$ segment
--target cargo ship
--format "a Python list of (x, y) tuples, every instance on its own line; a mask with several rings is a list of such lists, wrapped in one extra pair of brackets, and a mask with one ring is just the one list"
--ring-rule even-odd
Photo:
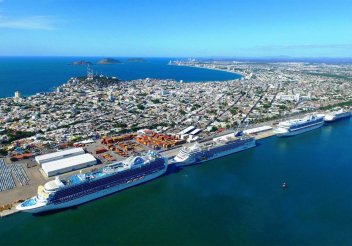
[(351, 117), (351, 113), (350, 111), (346, 111), (342, 109), (339, 110), (330, 112), (325, 115), (324, 120), (326, 122), (333, 122), (341, 119), (345, 119)]
[(84, 174), (80, 173), (69, 177), (65, 179), (61, 179), (57, 176), (54, 180), (48, 182), (43, 186), (38, 186), (38, 194), (18, 205), (16, 209), (21, 211), (33, 213), (39, 213), (51, 210), (56, 210), (78, 205), (128, 188), (156, 178), (164, 174), (167, 169), (167, 159), (154, 152), (149, 152), (143, 156), (132, 156), (121, 162), (113, 163), (95, 171), (89, 172)]
[(282, 122), (279, 123), (277, 128), (273, 132), (279, 137), (283, 137), (296, 135), (302, 133), (316, 129), (322, 127), (324, 123), (324, 116), (322, 115), (318, 115), (312, 114), (300, 119), (294, 119)]
[(177, 165), (182, 166), (196, 164), (211, 160), (218, 158), (251, 148), (256, 146), (256, 142), (254, 137), (238, 132), (237, 134), (233, 133), (219, 137), (213, 139), (211, 142), (201, 143), (196, 142), (190, 146), (182, 148), (179, 152), (171, 161)]

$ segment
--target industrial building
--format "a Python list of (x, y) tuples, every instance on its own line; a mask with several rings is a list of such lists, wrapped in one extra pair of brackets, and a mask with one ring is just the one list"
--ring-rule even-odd
[(42, 165), (42, 169), (46, 176), (49, 177), (76, 170), (91, 166), (97, 164), (97, 160), (96, 159), (93, 155), (89, 154), (79, 154), (81, 155), (77, 155), (59, 159), (48, 162), (43, 163)]
[(69, 149), (52, 153), (41, 155), (35, 157), (36, 162), (41, 165), (45, 163), (61, 159), (74, 156), (81, 155), (85, 153), (84, 149), (82, 148), (71, 148), (73, 149)]
[(179, 135), (183, 135), (188, 133), (194, 130), (195, 129), (197, 129), (193, 126), (191, 126), (187, 128), (178, 133)]
[(202, 130), (198, 128), (189, 133), (191, 135), (195, 135), (199, 134)]

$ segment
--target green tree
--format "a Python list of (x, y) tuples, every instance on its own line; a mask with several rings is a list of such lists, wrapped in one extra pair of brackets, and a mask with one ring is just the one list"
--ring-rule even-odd
[(138, 104), (137, 107), (138, 109), (143, 110), (146, 108), (141, 104)]
[(212, 126), (211, 131), (212, 132), (214, 132), (218, 130), (218, 127), (214, 126)]

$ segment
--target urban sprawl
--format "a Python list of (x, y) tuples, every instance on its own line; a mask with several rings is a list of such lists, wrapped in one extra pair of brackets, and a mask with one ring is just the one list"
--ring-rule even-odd
[[(115, 144), (115, 154), (103, 154), (102, 163), (114, 160), (119, 156), (126, 157), (136, 152), (151, 149), (165, 150), (174, 148), (176, 145), (203, 139), (240, 127), (247, 126), (273, 125), (285, 118), (294, 117), (308, 112), (329, 110), (336, 107), (350, 107), (352, 103), (352, 64), (332, 64), (291, 62), (279, 63), (257, 63), (251, 62), (181, 60), (183, 61), (170, 61), (169, 66), (188, 66), (209, 69), (213, 69), (240, 74), (242, 78), (226, 81), (215, 81), (187, 83), (180, 81), (147, 78), (129, 81), (121, 81), (114, 77), (107, 77), (103, 75), (95, 75), (89, 67), (87, 76), (72, 78), (53, 92), (41, 93), (23, 98), (18, 91), (14, 97), (0, 99), (0, 154), (8, 164), (2, 163), (0, 168), (8, 172), (18, 173), (16, 177), (21, 186), (31, 184), (30, 178), (37, 179), (33, 187), (44, 181), (29, 170), (28, 161), (34, 163), (32, 157), (72, 146), (93, 145), (90, 150), (99, 159), (97, 150), (111, 149), (111, 144)], [(182, 134), (183, 130), (192, 126), (192, 134)], [(22, 168), (20, 163), (23, 158), (27, 165)], [(152, 135), (147, 138), (141, 137), (140, 133)], [(26, 195), (33, 195), (34, 188)], [(25, 170), (29, 173), (28, 177)]]
[(11, 149), (13, 142), (9, 141), (16, 137), (16, 132), (34, 135), (31, 139), (45, 143), (57, 144), (78, 141), (82, 139), (99, 138), (105, 135), (114, 135), (145, 128), (154, 129), (159, 132), (176, 133), (189, 126), (194, 126), (202, 130), (204, 135), (222, 128), (234, 128), (244, 121), (256, 124), (266, 121), (279, 119), (290, 115), (314, 110), (327, 109), (331, 106), (350, 106), (352, 99), (352, 70), (351, 65), (336, 65), (301, 63), (259, 63), (217, 62), (205, 63), (189, 60), (191, 61), (173, 61), (171, 65), (190, 66), (222, 70), (242, 74), (242, 78), (237, 80), (188, 83), (171, 80), (146, 79), (118, 82), (116, 78), (89, 75), (81, 78), (72, 78), (65, 84), (57, 88), (56, 92), (42, 93), (22, 98), (18, 92), (13, 98), (6, 98), (0, 99), (0, 140), (3, 144), (2, 148)]

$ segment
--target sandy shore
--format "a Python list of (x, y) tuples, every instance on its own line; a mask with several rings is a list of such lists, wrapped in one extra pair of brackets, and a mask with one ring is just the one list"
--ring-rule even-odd
[[(182, 65), (172, 64), (168, 64), (171, 66), (181, 66), (195, 68), (205, 69), (212, 70), (220, 71), (230, 73), (236, 74), (241, 76), (244, 77), (247, 75), (242, 72), (234, 71), (226, 70), (218, 68), (201, 67), (197, 66), (189, 65)], [(206, 82), (205, 80), (204, 82)]]

